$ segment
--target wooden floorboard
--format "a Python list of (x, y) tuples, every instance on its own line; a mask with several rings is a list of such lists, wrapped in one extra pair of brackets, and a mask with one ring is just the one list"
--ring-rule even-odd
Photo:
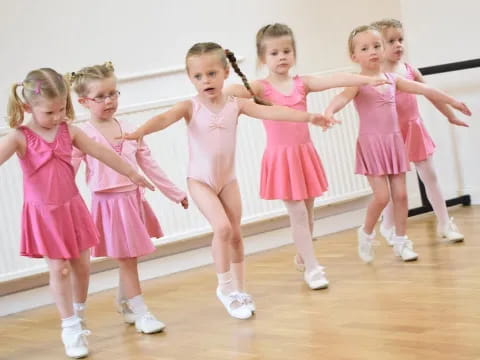
[[(114, 290), (91, 295), (88, 302), (87, 323), (93, 333), (89, 338), (91, 354), (88, 359), (119, 359), (157, 360), (186, 359), (219, 360), (231, 359), (244, 360), (264, 359), (287, 360), (333, 359), (344, 360), (360, 359), (405, 360), (413, 359), (460, 360), (480, 359), (480, 207), (453, 208), (451, 212), (467, 240), (458, 244), (439, 243), (435, 238), (435, 222), (431, 214), (410, 218), (408, 233), (421, 257), (418, 262), (404, 263), (393, 256), (392, 250), (379, 238), (380, 243), (373, 265), (365, 265), (357, 258), (355, 231), (351, 230), (320, 238), (315, 243), (316, 252), (326, 269), (330, 284), (329, 290), (310, 291), (303, 282), (301, 275), (292, 268), (293, 246), (287, 246), (248, 257), (248, 287), (257, 304), (257, 314), (253, 319), (243, 321), (230, 318), (215, 297), (216, 280), (212, 265), (144, 282), (145, 297), (151, 309), (168, 327), (164, 333), (153, 335), (138, 335), (132, 326), (124, 325), (113, 307)], [(18, 360), (64, 359), (57, 314), (53, 305), (0, 318), (0, 359)]]

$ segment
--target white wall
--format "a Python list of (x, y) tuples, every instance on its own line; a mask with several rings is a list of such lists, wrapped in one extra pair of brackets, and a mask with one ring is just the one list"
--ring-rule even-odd
[[(471, 194), (474, 203), (480, 204), (480, 169), (477, 156), (480, 151), (480, 125), (479, 121), (480, 111), (479, 85), (480, 81), (480, 68), (428, 76), (426, 80), (432, 85), (438, 87), (468, 104), (473, 112), (468, 129), (449, 126), (445, 118), (440, 114), (427, 101), (422, 101), (421, 111), (428, 129), (437, 145), (435, 156), (435, 162), (441, 184), (446, 196), (451, 197), (465, 193)], [(473, 0), (458, 0), (454, 2), (427, 0), (418, 1), (402, 0), (401, 5), (410, 62), (416, 66), (427, 66), (472, 59), (480, 57), (478, 37), (478, 15), (480, 11), (480, 2)]]
[[(351, 28), (361, 23), (368, 22), (383, 16), (400, 16), (400, 1), (365, 0), (331, 1), (303, 0), (299, 1), (275, 0), (255, 0), (229, 1), (215, 0), (193, 1), (140, 0), (136, 1), (86, 0), (79, 2), (60, 0), (18, 0), (14, 1), (0, 1), (0, 47), (2, 51), (0, 58), (0, 100), (0, 114), (4, 113), (7, 92), (11, 83), (21, 81), (29, 70), (47, 65), (61, 72), (73, 71), (84, 66), (111, 60), (116, 67), (118, 75), (145, 72), (183, 64), (186, 51), (193, 43), (201, 41), (215, 41), (245, 57), (244, 69), (249, 74), (255, 74), (255, 34), (259, 27), (272, 22), (285, 22), (292, 27), (296, 35), (299, 49), (298, 68), (301, 72), (308, 73), (350, 65), (346, 52), (346, 39)], [(186, 78), (182, 77), (174, 86), (165, 87), (158, 81), (137, 86), (131, 93), (122, 95), (121, 105), (125, 105), (181, 95), (193, 91)]]

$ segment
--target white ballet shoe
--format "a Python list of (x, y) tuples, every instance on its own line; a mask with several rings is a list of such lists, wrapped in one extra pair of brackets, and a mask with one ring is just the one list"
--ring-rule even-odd
[(304, 273), (304, 279), (308, 286), (313, 290), (324, 289), (328, 287), (329, 283), (326, 277), (325, 276), (324, 268), (320, 266), (317, 266), (316, 268), (311, 271), (307, 272), (306, 270)]
[(409, 240), (407, 236), (397, 236), (393, 236), (394, 242), (393, 248), (395, 255), (401, 257), (403, 261), (407, 262), (410, 261), (414, 261), (418, 259), (418, 254), (413, 251), (413, 244), (411, 240)]
[(454, 222), (453, 217), (451, 218), (450, 218), (447, 224), (443, 225), (443, 226), (439, 224), (437, 227), (437, 233), (439, 237), (447, 241), (452, 242), (459, 242), (464, 241), (464, 235), (459, 232), (458, 228)]
[(68, 357), (79, 359), (88, 356), (89, 352), (88, 347), (88, 343), (86, 337), (92, 333), (88, 330), (82, 329), (80, 325), (79, 329), (72, 329), (66, 328), (62, 330), (61, 338), (65, 348), (65, 352)]
[(241, 297), (238, 292), (233, 292), (227, 295), (223, 295), (219, 287), (217, 287), (216, 294), (218, 298), (224, 306), (230, 316), (239, 319), (247, 319), (252, 316), (252, 312), (248, 306), (244, 303)]

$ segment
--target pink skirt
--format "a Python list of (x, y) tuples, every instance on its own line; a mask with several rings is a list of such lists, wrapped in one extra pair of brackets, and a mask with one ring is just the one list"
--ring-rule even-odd
[(433, 153), (435, 148), (435, 144), (429, 135), (426, 129), (421, 121), (410, 121), (405, 127), (401, 127), (402, 135), (407, 149), (408, 157), (409, 161), (416, 162), (424, 161), (430, 157)]
[(106, 256), (114, 258), (133, 258), (142, 256), (153, 252), (156, 249), (151, 240), (152, 237), (159, 238), (163, 236), (163, 233), (159, 223), (153, 211), (141, 194), (140, 190), (122, 192), (97, 192), (92, 194), (92, 213), (93, 219), (100, 233), (100, 243), (92, 249), (92, 256), (97, 257), (101, 257)]
[(409, 170), (409, 164), (405, 145), (399, 131), (391, 134), (386, 134), (368, 133), (359, 135), (356, 147), (356, 157), (355, 174), (375, 176), (392, 175), (404, 173)]
[(52, 259), (70, 259), (79, 258), (81, 252), (87, 250), (98, 243), (98, 232), (86, 205), (80, 194), (78, 193), (67, 202), (63, 204), (45, 204), (34, 202), (25, 202), (23, 206), (22, 215), (22, 233), (20, 249), (20, 255), (35, 258), (46, 257)]
[(327, 190), (328, 184), (322, 164), (313, 144), (309, 143), (285, 146), (270, 146), (265, 149), (262, 161), (260, 188), (260, 194), (261, 198), (269, 200), (273, 199), (290, 200), (303, 200), (320, 196)]

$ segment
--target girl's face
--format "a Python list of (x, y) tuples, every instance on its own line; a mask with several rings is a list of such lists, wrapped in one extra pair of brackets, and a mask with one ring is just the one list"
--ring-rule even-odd
[(214, 99), (221, 96), (225, 79), (228, 77), (229, 72), (229, 68), (224, 65), (218, 54), (212, 53), (206, 53), (201, 55), (196, 55), (188, 57), (187, 64), (188, 75), (192, 83), (200, 96), (210, 99)]
[(113, 76), (108, 78), (90, 81), (87, 86), (88, 90), (86, 96), (80, 97), (79, 102), (88, 109), (93, 117), (100, 120), (108, 120), (112, 119), (118, 107), (118, 97), (119, 93), (116, 86), (116, 78)]
[(358, 63), (363, 69), (375, 69), (380, 66), (384, 56), (384, 50), (381, 35), (376, 31), (365, 31), (357, 34), (353, 39), (353, 53), (351, 56), (353, 61)]
[(383, 37), (385, 45), (385, 56), (386, 60), (394, 62), (400, 61), (404, 53), (404, 44), (403, 46), (404, 37), (403, 30), (399, 28), (390, 27), (383, 32)]
[(33, 120), (41, 127), (46, 129), (50, 129), (54, 128), (66, 119), (66, 97), (60, 97), (52, 99), (48, 99), (41, 97), (39, 97), (33, 101), (32, 104), (24, 104), (25, 111), (31, 113)]
[(288, 72), (295, 63), (295, 55), (291, 37), (287, 35), (278, 37), (267, 38), (263, 41), (264, 53), (261, 60), (268, 68), (271, 73), (282, 75), (288, 74)]

